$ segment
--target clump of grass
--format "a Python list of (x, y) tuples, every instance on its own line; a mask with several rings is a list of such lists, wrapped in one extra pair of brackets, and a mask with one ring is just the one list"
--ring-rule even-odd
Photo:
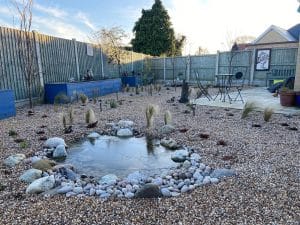
[(157, 92), (160, 92), (161, 90), (161, 85), (159, 84), (157, 84)]
[(172, 121), (172, 116), (170, 111), (168, 110), (167, 110), (164, 115), (164, 121), (165, 125), (170, 125)]
[(269, 121), (271, 118), (274, 112), (273, 108), (269, 107), (268, 107), (264, 109), (264, 120), (265, 122), (269, 122)]
[(255, 110), (256, 108), (255, 103), (253, 102), (246, 102), (246, 103), (243, 109), (241, 117), (242, 119), (246, 118), (249, 114), (251, 112)]
[(69, 107), (68, 111), (68, 115), (69, 121), (71, 125), (74, 123), (74, 111), (73, 107)]
[(94, 127), (92, 126), (97, 124), (97, 122), (96, 117), (94, 112), (90, 107), (89, 110), (86, 112), (85, 117), (85, 121), (88, 125), (88, 127)]
[(153, 125), (153, 119), (154, 115), (158, 112), (158, 107), (154, 105), (151, 104), (147, 106), (146, 111), (146, 112), (147, 128), (151, 128)]
[(144, 86), (141, 86), (141, 92), (144, 92)]
[(67, 125), (67, 115), (64, 113), (62, 113), (61, 116), (61, 122), (64, 129), (66, 129)]
[(12, 136), (13, 137), (18, 135), (16, 131), (14, 130), (9, 130), (9, 136)]
[(153, 93), (153, 86), (154, 85), (150, 84), (149, 89), (149, 93), (152, 97)]
[(111, 108), (117, 108), (117, 106), (118, 106), (116, 101), (113, 99), (112, 100), (111, 99), (109, 103), (110, 107)]
[(64, 93), (60, 93), (56, 95), (54, 99), (54, 111), (57, 112), (58, 110), (58, 105), (61, 104), (66, 104), (70, 102), (70, 98), (65, 94)]
[(128, 83), (125, 88), (125, 92), (129, 92), (130, 91), (130, 87)]
[(81, 93), (79, 96), (79, 98), (82, 103), (83, 104), (87, 104), (88, 100), (88, 98), (85, 94)]
[(20, 148), (24, 149), (28, 147), (28, 143), (26, 141), (22, 141), (21, 143), (20, 141)]
[(136, 95), (140, 94), (140, 89), (138, 85), (135, 87), (135, 93)]

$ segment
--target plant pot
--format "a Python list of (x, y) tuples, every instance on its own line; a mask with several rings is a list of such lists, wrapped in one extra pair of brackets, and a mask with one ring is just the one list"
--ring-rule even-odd
[(295, 92), (281, 92), (279, 93), (280, 97), (280, 103), (282, 106), (291, 107), (295, 105)]
[(298, 107), (300, 107), (300, 92), (296, 92), (295, 97), (295, 105)]

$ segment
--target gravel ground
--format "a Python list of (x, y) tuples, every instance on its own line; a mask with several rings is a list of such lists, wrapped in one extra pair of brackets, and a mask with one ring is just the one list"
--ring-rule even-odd
[[(73, 104), (75, 112), (75, 122), (74, 131), (70, 134), (64, 134), (59, 117), (60, 112), (67, 110), (67, 106), (60, 106), (57, 113), (52, 105), (35, 106), (35, 115), (27, 116), (28, 108), (18, 108), (16, 117), (0, 121), (0, 183), (6, 187), (0, 193), (0, 224), (151, 224), (296, 224), (300, 224), (300, 163), (299, 131), (291, 128), (300, 128), (299, 116), (288, 117), (283, 115), (275, 114), (268, 123), (264, 122), (262, 112), (252, 112), (246, 119), (241, 120), (241, 110), (197, 106), (195, 116), (183, 112), (188, 109), (184, 104), (166, 102), (174, 96), (178, 98), (180, 94), (178, 87), (176, 93), (172, 90), (163, 90), (160, 94), (155, 93), (152, 97), (145, 93), (138, 95), (126, 93), (119, 94), (119, 98), (123, 103), (115, 109), (110, 109), (109, 104), (105, 104), (106, 100), (115, 99), (116, 94), (102, 97), (103, 111), (99, 111), (99, 104), (88, 103), (88, 106), (83, 106), (79, 103)], [(142, 134), (145, 130), (145, 120), (144, 109), (149, 102), (160, 106), (160, 112), (155, 118), (155, 128), (159, 128), (163, 123), (163, 114), (166, 109), (170, 110), (173, 116), (173, 123), (178, 130), (169, 135), (180, 143), (192, 147), (203, 156), (203, 163), (215, 168), (229, 166), (237, 170), (239, 176), (225, 179), (219, 183), (198, 188), (192, 192), (183, 194), (175, 198), (145, 199), (112, 199), (104, 202), (95, 197), (87, 197), (83, 198), (58, 196), (49, 198), (25, 194), (26, 185), (18, 181), (18, 178), (29, 165), (23, 162), (13, 168), (6, 168), (2, 163), (5, 158), (16, 153), (23, 153), (27, 156), (33, 156), (35, 152), (41, 150), (43, 141), (39, 140), (40, 136), (52, 137), (61, 136), (66, 140), (67, 144), (91, 132), (84, 123), (84, 112), (87, 107), (93, 107), (99, 120), (99, 126), (94, 130), (100, 132), (106, 129), (106, 122), (116, 122), (121, 119), (128, 119), (136, 122), (136, 127)], [(27, 146), (22, 146), (14, 140), (19, 138), (26, 139)], [(9, 130), (14, 130), (18, 133), (18, 137), (9, 137)], [(208, 134), (208, 139), (200, 138), (201, 134)], [(38, 131), (45, 131), (45, 134), (37, 134)], [(187, 132), (179, 132), (186, 127)], [(290, 126), (282, 126), (283, 122)], [(220, 146), (220, 141), (226, 144)], [(257, 127), (252, 125), (262, 125)]]

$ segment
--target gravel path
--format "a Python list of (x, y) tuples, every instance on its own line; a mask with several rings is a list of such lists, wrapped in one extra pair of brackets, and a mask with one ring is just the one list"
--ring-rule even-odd
[[(268, 123), (264, 122), (262, 112), (253, 112), (246, 119), (241, 120), (241, 110), (197, 106), (195, 117), (183, 112), (188, 109), (184, 104), (166, 102), (174, 96), (178, 98), (180, 94), (178, 87), (176, 93), (172, 90), (163, 90), (160, 94), (155, 93), (152, 97), (145, 93), (138, 95), (126, 93), (119, 94), (119, 99), (124, 101), (115, 109), (110, 109), (109, 104), (105, 104), (106, 100), (115, 99), (116, 94), (102, 97), (103, 111), (100, 112), (98, 102), (95, 106), (91, 101), (87, 106), (83, 106), (79, 103), (72, 104), (75, 111), (75, 122), (74, 131), (70, 134), (64, 134), (59, 117), (60, 112), (67, 110), (67, 106), (60, 106), (57, 113), (52, 105), (35, 106), (35, 115), (27, 117), (27, 108), (18, 109), (16, 117), (0, 121), (0, 184), (5, 185), (4, 190), (0, 191), (0, 224), (143, 224), (295, 224), (300, 224), (300, 149), (299, 144), (300, 138), (299, 131), (290, 128), (300, 128), (299, 116), (287, 117), (283, 115), (275, 114)], [(106, 122), (116, 122), (121, 119), (126, 119), (134, 121), (139, 132), (145, 132), (145, 119), (144, 110), (148, 103), (158, 104), (161, 112), (155, 117), (155, 129), (163, 125), (163, 115), (165, 110), (170, 110), (173, 116), (173, 125), (178, 129), (169, 136), (181, 143), (192, 147), (202, 155), (204, 163), (213, 167), (230, 167), (236, 169), (238, 173), (238, 177), (228, 178), (216, 184), (201, 187), (190, 193), (185, 193), (176, 198), (115, 200), (102, 201), (95, 197), (88, 197), (84, 198), (57, 196), (50, 198), (25, 194), (26, 185), (18, 181), (18, 178), (29, 165), (24, 162), (11, 169), (3, 165), (2, 160), (14, 153), (23, 153), (27, 156), (33, 156), (35, 152), (40, 150), (43, 143), (39, 138), (43, 136), (49, 137), (60, 136), (66, 140), (67, 144), (91, 132), (84, 123), (84, 113), (88, 106), (94, 108), (100, 125), (94, 130), (100, 132), (106, 129)], [(27, 146), (22, 146), (13, 140), (22, 138), (26, 140)], [(18, 134), (15, 138), (8, 135), (10, 130), (15, 130)], [(201, 134), (208, 134), (208, 139), (200, 138)], [(179, 132), (186, 127), (187, 132)], [(36, 134), (43, 130), (46, 134)], [(257, 127), (252, 125), (261, 125)]]

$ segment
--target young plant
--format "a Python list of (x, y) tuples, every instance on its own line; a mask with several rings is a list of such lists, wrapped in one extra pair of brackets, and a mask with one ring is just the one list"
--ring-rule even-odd
[(14, 137), (18, 135), (16, 131), (14, 130), (9, 130), (9, 136), (10, 136)]
[(170, 111), (168, 110), (167, 110), (164, 115), (164, 121), (165, 125), (170, 125), (172, 120), (172, 116)]
[(117, 102), (113, 99), (108, 103), (110, 104), (110, 108), (117, 108)]
[(74, 111), (73, 107), (70, 107), (68, 111), (68, 115), (70, 124), (71, 126), (74, 122)]
[(130, 87), (128, 83), (125, 88), (125, 92), (129, 92), (130, 91)]
[(156, 88), (158, 93), (159, 92), (161, 91), (161, 85), (159, 84), (158, 83)]
[(138, 85), (135, 87), (135, 91), (136, 95), (140, 94), (140, 89)]
[(253, 102), (246, 102), (246, 103), (243, 109), (241, 117), (242, 119), (246, 118), (249, 114), (251, 112), (255, 110), (256, 108), (255, 103)]
[(147, 128), (151, 128), (153, 125), (153, 119), (154, 115), (158, 112), (158, 107), (154, 105), (151, 104), (147, 106), (146, 111), (146, 112)]
[(67, 115), (64, 113), (62, 113), (61, 118), (61, 122), (64, 129), (68, 128), (67, 127)]
[(82, 103), (82, 104), (86, 105), (84, 104), (87, 104), (88, 100), (88, 97), (84, 94), (82, 92), (79, 96), (80, 100)]
[(149, 89), (149, 93), (152, 97), (153, 93), (153, 86), (154, 85), (150, 84)]
[(85, 122), (89, 125), (86, 127), (91, 128), (96, 126), (98, 121), (96, 119), (94, 111), (91, 108), (86, 112), (85, 117)]
[(271, 119), (272, 115), (274, 112), (273, 108), (269, 107), (267, 107), (266, 109), (265, 107), (264, 114), (264, 121), (267, 122)]

